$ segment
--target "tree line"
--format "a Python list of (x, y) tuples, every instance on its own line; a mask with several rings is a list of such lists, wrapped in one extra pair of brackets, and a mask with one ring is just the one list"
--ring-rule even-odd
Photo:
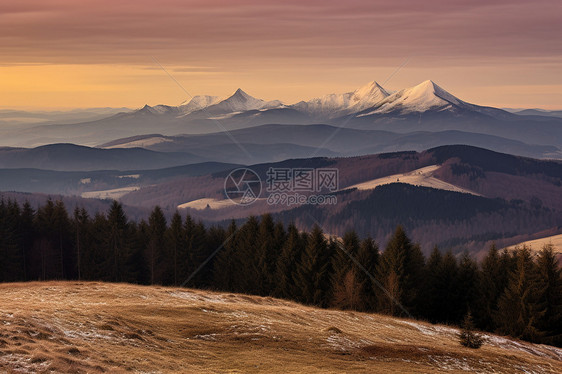
[(106, 213), (98, 213), (92, 217), (84, 209), (76, 208), (70, 215), (62, 202), (49, 200), (35, 211), (28, 202), (20, 206), (17, 202), (0, 200), (0, 282), (43, 280), (87, 280), (185, 286), (284, 298), (315, 306), (383, 313), (424, 319), (436, 323), (460, 324), (467, 314), (472, 314), (477, 328), (536, 342), (562, 346), (562, 274), (551, 246), (545, 246), (537, 255), (524, 246), (513, 251), (499, 250), (493, 244), (480, 264), (466, 253), (456, 257), (450, 250), (444, 253), (435, 247), (427, 259), (418, 245), (411, 241), (402, 227), (398, 226), (383, 250), (369, 237), (362, 239), (353, 231), (349, 231), (341, 238), (329, 237), (317, 226), (308, 232), (299, 230), (294, 224), (284, 225), (267, 214), (259, 218), (251, 217), (239, 225), (233, 220), (228, 227), (206, 226), (176, 212), (168, 223), (163, 210), (156, 206), (147, 220), (136, 222), (128, 219), (120, 203), (114, 202)]

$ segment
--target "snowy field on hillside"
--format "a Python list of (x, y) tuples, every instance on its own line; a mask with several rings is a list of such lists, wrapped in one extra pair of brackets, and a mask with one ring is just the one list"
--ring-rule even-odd
[(433, 172), (441, 167), (438, 165), (432, 165), (426, 167), (414, 170), (410, 172), (400, 174), (396, 174), (364, 182), (347, 187), (346, 189), (356, 188), (359, 190), (367, 190), (374, 189), (379, 186), (394, 183), (403, 183), (418, 186), (428, 187), (456, 192), (467, 193), (477, 195), (476, 193), (443, 181), (438, 179), (433, 176)]

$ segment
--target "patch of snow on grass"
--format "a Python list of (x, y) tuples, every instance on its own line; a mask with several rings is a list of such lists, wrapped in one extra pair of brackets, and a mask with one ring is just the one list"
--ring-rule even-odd
[(414, 322), (406, 321), (398, 321), (399, 323), (407, 325), (413, 327), (423, 334), (429, 336), (450, 335), (454, 335), (458, 334), (458, 329), (448, 327), (444, 326), (430, 326)]
[(188, 300), (199, 302), (222, 303), (228, 302), (224, 297), (220, 295), (211, 295), (213, 294), (205, 295), (200, 295), (192, 292), (186, 291), (175, 291), (169, 293), (170, 296), (183, 299)]
[(486, 334), (482, 334), (482, 336), (485, 340), (487, 344), (502, 348), (507, 349), (517, 350), (529, 353), (540, 357), (551, 358), (556, 359), (562, 361), (562, 349), (550, 346), (530, 343), (522, 342), (508, 339), (503, 337), (490, 335)]

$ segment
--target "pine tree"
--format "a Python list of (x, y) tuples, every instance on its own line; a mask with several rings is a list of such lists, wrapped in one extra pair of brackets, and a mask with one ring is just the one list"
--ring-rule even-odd
[(259, 278), (258, 280), (257, 287), (258, 294), (263, 295), (269, 294), (273, 288), (274, 274), (276, 263), (280, 248), (275, 239), (275, 226), (271, 214), (266, 214), (261, 217), (259, 226), (255, 257), (256, 255), (258, 261), (257, 265), (258, 269), (257, 270)]
[(465, 315), (467, 314), (470, 306), (477, 304), (478, 288), (478, 278), (479, 280), (478, 266), (475, 260), (471, 258), (466, 251), (461, 257), (459, 262), (457, 280), (457, 302), (456, 315), (453, 320), (454, 323), (460, 323)]
[(403, 307), (410, 313), (415, 313), (419, 306), (418, 300), (422, 298), (421, 287), (423, 276), (424, 258), (418, 245), (413, 245), (402, 227), (398, 226), (394, 234), (388, 243), (381, 257), (378, 273), (382, 285), (386, 288), (386, 292), (379, 294), (380, 303), (384, 311), (388, 312), (394, 315), (404, 312)]
[(124, 278), (124, 269), (128, 254), (127, 241), (127, 228), (128, 220), (124, 212), (122, 205), (117, 201), (113, 201), (107, 216), (107, 232), (97, 234), (106, 241), (105, 245), (110, 255), (108, 258), (108, 264), (111, 271), (111, 280), (115, 282), (121, 282)]
[[(355, 270), (357, 279), (360, 285), (361, 284), (359, 305), (358, 308), (363, 311), (374, 311), (378, 309), (377, 298), (378, 287), (374, 283), (372, 278), (375, 278), (377, 267), (379, 263), (379, 248), (372, 238), (366, 237), (360, 244), (356, 259), (362, 265), (363, 269), (354, 264), (353, 267)], [(364, 269), (369, 273), (367, 274), (362, 270)]]
[(180, 277), (182, 283), (189, 278), (191, 274), (195, 269), (194, 265), (192, 264), (194, 240), (194, 236), (195, 228), (196, 224), (190, 215), (188, 214), (185, 219), (183, 227), (185, 245), (182, 247), (178, 257), (180, 258), (179, 263), (178, 270)]
[(314, 226), (309, 236), (305, 249), (297, 266), (297, 271), (295, 275), (295, 285), (298, 293), (297, 299), (304, 303), (320, 306), (325, 306), (327, 302), (327, 296), (329, 287), (330, 261), (331, 259), (329, 247), (322, 231), (318, 226)]
[(297, 293), (294, 280), (296, 273), (297, 262), (304, 251), (307, 240), (299, 232), (296, 226), (292, 222), (288, 227), (287, 237), (282, 247), (281, 252), (276, 265), (276, 278), (275, 293), (274, 291), (275, 296), (289, 299), (294, 298)]
[(86, 251), (82, 251), (82, 278), (86, 280), (94, 280), (111, 281), (114, 275), (113, 260), (113, 253), (109, 248), (109, 241), (107, 236), (110, 231), (108, 223), (105, 215), (101, 213), (97, 213), (92, 220), (90, 227), (90, 240)]
[(258, 252), (258, 244), (259, 222), (257, 218), (252, 216), (241, 227), (237, 235), (235, 254), (235, 262), (238, 268), (235, 271), (233, 279), (234, 287), (236, 291), (245, 293), (254, 294), (258, 292), (259, 288), (260, 271), (259, 266), (259, 258), (255, 257)]
[(423, 316), (434, 323), (438, 321), (438, 317), (437, 317), (441, 310), (441, 304), (443, 299), (442, 290), (442, 285), (440, 280), (441, 270), (443, 266), (443, 256), (437, 246), (435, 246), (432, 251), (427, 261), (425, 269), (424, 291), (423, 292), (425, 301), (423, 311)]
[(172, 218), (170, 225), (166, 233), (166, 243), (171, 252), (172, 258), (169, 262), (170, 267), (166, 271), (165, 284), (172, 284), (176, 286), (178, 285), (178, 268), (179, 256), (182, 252), (182, 248), (186, 246), (185, 233), (182, 220), (180, 213), (176, 211)]
[(188, 241), (189, 243), (188, 247), (189, 251), (188, 256), (188, 276), (187, 278), (192, 277), (189, 284), (193, 286), (200, 286), (204, 285), (206, 278), (210, 276), (212, 263), (208, 268), (203, 268), (198, 271), (201, 265), (208, 257), (211, 251), (215, 250), (217, 248), (210, 248), (208, 244), (208, 234), (206, 229), (202, 222), (199, 222), (193, 225), (189, 233)]
[(456, 320), (459, 302), (458, 273), (458, 264), (456, 258), (451, 251), (447, 251), (444, 256), (438, 274), (438, 294), (439, 296), (436, 316), (435, 320), (439, 322), (454, 323)]
[(35, 215), (35, 212), (27, 200), (23, 205), (21, 216), (19, 223), (19, 229), (21, 234), (20, 239), (20, 244), (22, 252), (23, 262), (23, 280), (26, 281), (35, 277), (30, 277), (30, 265), (31, 261), (30, 256), (35, 238), (35, 229), (33, 223)]
[(235, 254), (238, 228), (236, 224), (235, 220), (231, 220), (226, 232), (225, 235), (228, 240), (225, 239), (224, 247), (218, 253), (213, 268), (213, 282), (215, 286), (224, 291), (235, 291), (234, 278), (234, 274), (237, 268), (239, 268), (235, 262), (236, 258)]
[(128, 259), (126, 262), (127, 272), (127, 276), (130, 281), (141, 284), (150, 284), (150, 277), (149, 264), (146, 255), (146, 248), (147, 244), (150, 240), (150, 229), (148, 224), (143, 219), (139, 224), (131, 223), (128, 226), (128, 232), (130, 236), (129, 245), (130, 246)]
[(537, 269), (538, 273), (537, 282), (537, 288), (540, 293), (541, 306), (545, 308), (544, 314), (537, 323), (537, 327), (541, 330), (542, 339), (542, 343), (560, 346), (562, 345), (562, 270), (558, 265), (556, 257), (554, 253), (552, 244), (548, 244), (543, 247), (538, 256), (537, 261)]
[(34, 245), (33, 252), (31, 256), (34, 260), (32, 267), (36, 269), (35, 272), (39, 275), (39, 279), (45, 280), (48, 279), (62, 279), (61, 267), (62, 261), (61, 252), (57, 244), (59, 239), (58, 234), (58, 229), (55, 224), (55, 203), (49, 198), (46, 203), (38, 209), (35, 219), (35, 223), (37, 228), (38, 234), (37, 240)]
[(82, 270), (83, 264), (84, 248), (88, 248), (90, 244), (89, 241), (89, 234), (90, 218), (87, 212), (84, 208), (81, 209), (77, 207), (74, 209), (73, 223), (75, 234), (75, 245), (76, 251), (75, 255), (76, 261), (76, 274), (79, 281), (82, 277)]
[(544, 307), (540, 305), (538, 284), (537, 279), (537, 270), (528, 247), (524, 246), (520, 248), (515, 251), (516, 266), (510, 275), (509, 283), (499, 300), (498, 307), (498, 312), (496, 316), (496, 322), (499, 327), (500, 332), (510, 335), (517, 338), (533, 341), (537, 340), (540, 336), (540, 332), (538, 328), (538, 323), (545, 313)]
[(158, 205), (153, 210), (149, 218), (149, 241), (147, 245), (147, 256), (150, 269), (150, 284), (162, 284), (162, 281), (165, 275), (164, 273), (168, 266), (162, 264), (168, 263), (170, 259), (167, 255), (165, 248), (165, 235), (167, 228), (167, 222), (162, 210)]
[(287, 239), (288, 234), (282, 222), (278, 221), (280, 222), (276, 222), (274, 230), (273, 244), (274, 258), (270, 264), (268, 270), (270, 277), (269, 289), (267, 295), (274, 295), (277, 287), (278, 282), (277, 273), (277, 265), (283, 249), (283, 247)]
[(462, 326), (462, 330), (459, 336), (460, 344), (468, 348), (477, 349), (481, 347), (484, 341), (482, 337), (478, 334), (474, 332), (474, 325), (471, 313), (468, 311), (463, 321)]
[(61, 278), (66, 279), (71, 279), (75, 277), (77, 263), (73, 249), (72, 240), (72, 229), (70, 219), (64, 204), (60, 199), (55, 204), (53, 214), (51, 218), (53, 227), (56, 231), (52, 234), (56, 234), (54, 241), (59, 252), (60, 270)]
[(506, 270), (502, 268), (500, 254), (494, 242), (490, 247), (486, 256), (481, 263), (481, 270), (478, 283), (479, 297), (478, 307), (475, 311), (475, 318), (479, 326), (484, 329), (491, 331), (495, 330), (494, 316), (497, 312), (497, 306), (499, 298), (507, 285), (507, 277), (502, 272)]
[(18, 244), (18, 237), (17, 222), (19, 218), (19, 208), (10, 201), (6, 203), (2, 197), (0, 204), (0, 281), (6, 281), (11, 282), (20, 280), (21, 274), (23, 270), (23, 259)]
[(207, 230), (205, 238), (206, 248), (203, 254), (204, 260), (203, 264), (198, 265), (201, 267), (198, 274), (200, 287), (204, 287), (205, 288), (213, 286), (214, 287), (213, 281), (214, 277), (213, 269), (214, 269), (217, 258), (213, 253), (218, 250), (219, 252), (223, 250), (226, 243), (226, 239), (229, 237), (226, 230), (220, 226), (212, 226)]
[(359, 250), (360, 242), (358, 237), (355, 231), (348, 231), (343, 237), (341, 245), (337, 249), (332, 259), (331, 287), (333, 291), (334, 298), (331, 304), (337, 308), (346, 309), (357, 309), (359, 306), (359, 296), (362, 284), (357, 277), (358, 273), (354, 267), (350, 256), (356, 259), (357, 254)]

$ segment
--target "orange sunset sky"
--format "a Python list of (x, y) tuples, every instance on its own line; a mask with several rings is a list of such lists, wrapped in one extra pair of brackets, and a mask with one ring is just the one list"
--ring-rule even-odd
[(329, 93), (349, 91), (375, 79), (389, 90), (396, 90), (430, 79), (465, 101), (497, 107), (562, 109), (562, 2), (558, 0), (529, 0), (493, 1), (472, 0), (342, 1), (197, 0), (180, 1), (2, 0), (0, 4), (0, 108), (15, 108), (136, 107), (159, 104), (177, 105), (189, 98), (157, 64), (154, 57), (192, 94), (228, 95), (240, 87), (252, 95), (265, 99), (279, 99), (291, 103)]

